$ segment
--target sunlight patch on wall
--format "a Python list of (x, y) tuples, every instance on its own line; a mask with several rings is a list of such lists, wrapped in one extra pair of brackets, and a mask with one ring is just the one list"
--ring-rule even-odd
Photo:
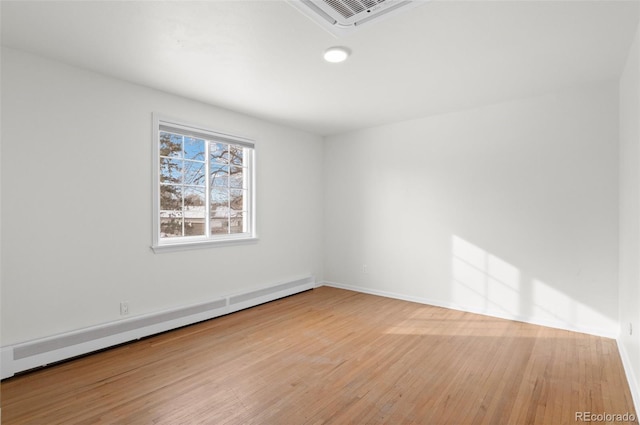
[(465, 306), (469, 306), (486, 311), (497, 310), (514, 315), (519, 315), (520, 270), (498, 257), (454, 235), (452, 239), (452, 258), (453, 302)]
[(567, 295), (545, 283), (536, 279), (532, 280), (533, 315), (537, 317), (542, 317), (568, 324), (572, 323), (576, 318), (575, 303)]
[(570, 296), (546, 283), (536, 279), (532, 279), (531, 283), (532, 305), (532, 316), (552, 322), (556, 322), (564, 324), (569, 327), (574, 327), (578, 324), (584, 323), (588, 320), (597, 325), (592, 328), (609, 329), (617, 328), (617, 321), (610, 318), (595, 309), (578, 302)]
[(617, 329), (617, 321), (600, 312), (596, 306), (589, 306), (579, 301), (573, 294), (565, 292), (562, 286), (552, 284), (526, 275), (520, 269), (487, 251), (453, 234), (451, 263), (452, 283), (452, 304), (464, 310), (544, 325), (608, 336), (613, 329)]

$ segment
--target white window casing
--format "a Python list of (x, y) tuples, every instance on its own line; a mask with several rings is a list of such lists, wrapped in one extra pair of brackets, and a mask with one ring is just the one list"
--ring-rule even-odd
[(163, 252), (251, 242), (257, 242), (255, 220), (255, 143), (249, 139), (212, 130), (153, 114), (153, 233), (152, 248), (156, 253)]

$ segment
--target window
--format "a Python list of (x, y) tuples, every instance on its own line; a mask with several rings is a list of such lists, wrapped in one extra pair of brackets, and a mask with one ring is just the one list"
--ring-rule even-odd
[(154, 233), (153, 248), (155, 252), (167, 249), (185, 248), (222, 242), (255, 240), (253, 179), (254, 143), (250, 140), (183, 124), (154, 116)]

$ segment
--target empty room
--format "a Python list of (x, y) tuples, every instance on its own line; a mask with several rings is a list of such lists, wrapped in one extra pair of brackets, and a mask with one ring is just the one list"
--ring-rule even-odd
[(5, 424), (487, 424), (638, 424), (640, 404), (640, 1), (269, 0), (259, 1), (4, 1), (0, 2), (1, 35), (0, 72), (0, 423)]

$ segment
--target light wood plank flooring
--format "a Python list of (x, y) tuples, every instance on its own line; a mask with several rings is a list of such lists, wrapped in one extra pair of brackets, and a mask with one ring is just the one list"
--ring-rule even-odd
[(616, 345), (614, 340), (324, 287), (297, 295), (6, 380), (1, 384), (2, 424), (312, 424), (577, 424), (575, 412), (635, 414)]

